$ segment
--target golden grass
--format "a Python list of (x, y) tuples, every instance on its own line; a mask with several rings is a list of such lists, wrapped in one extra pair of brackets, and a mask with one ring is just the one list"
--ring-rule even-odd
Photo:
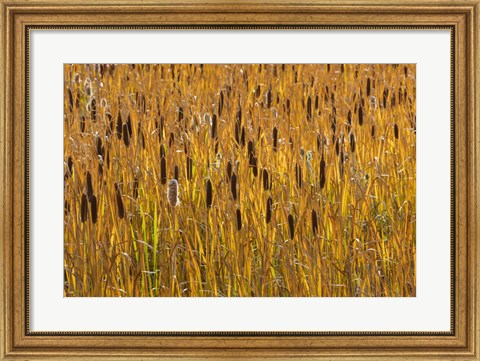
[(415, 296), (415, 165), (415, 65), (409, 65), (99, 65), (65, 65), (64, 182), (65, 215), (64, 242), (65, 296)]

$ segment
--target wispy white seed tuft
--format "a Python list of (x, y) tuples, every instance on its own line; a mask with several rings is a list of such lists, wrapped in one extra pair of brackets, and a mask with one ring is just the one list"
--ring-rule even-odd
[(168, 192), (167, 196), (169, 202), (172, 207), (176, 207), (180, 203), (178, 198), (179, 194), (178, 187), (178, 181), (175, 179), (173, 179), (169, 181), (168, 186)]

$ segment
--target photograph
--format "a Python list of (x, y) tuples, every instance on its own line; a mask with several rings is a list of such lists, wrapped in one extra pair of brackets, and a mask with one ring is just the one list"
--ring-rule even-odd
[(64, 202), (64, 297), (416, 297), (416, 64), (64, 64), (64, 112), (63, 116)]

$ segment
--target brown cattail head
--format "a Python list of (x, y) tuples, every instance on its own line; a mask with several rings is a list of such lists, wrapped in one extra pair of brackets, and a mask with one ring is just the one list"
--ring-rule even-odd
[(375, 125), (372, 125), (371, 128), (371, 137), (374, 137), (375, 135)]
[(232, 174), (233, 167), (231, 161), (228, 161), (227, 166), (227, 170), (226, 168), (227, 174), (227, 182), (230, 181)]
[(220, 91), (220, 95), (218, 107), (218, 112), (219, 116), (221, 116), (223, 108), (224, 100), (224, 96), (223, 91)]
[(252, 157), (251, 160), (250, 160), (253, 173), (253, 174), (256, 178), (258, 175), (258, 161), (257, 157)]
[(81, 203), (81, 222), (83, 223), (87, 221), (88, 215), (88, 207), (87, 198), (86, 194), (82, 194)]
[(115, 188), (116, 198), (117, 204), (117, 208), (118, 214), (120, 219), (123, 219), (125, 215), (125, 211), (121, 193), (120, 189), (117, 183), (114, 184)]
[(395, 122), (394, 127), (394, 133), (395, 139), (398, 139), (399, 137), (399, 129), (397, 124)]
[(174, 171), (174, 177), (178, 182), (179, 178), (179, 167), (176, 165), (175, 164)]
[(89, 104), (90, 106), (91, 118), (94, 122), (96, 120), (96, 116), (97, 110), (96, 105), (96, 101), (95, 97), (92, 97)]
[(178, 197), (179, 193), (178, 188), (178, 181), (175, 179), (173, 179), (169, 181), (168, 185), (168, 189), (167, 196), (169, 203), (172, 207), (176, 207), (180, 202)]
[(68, 88), (68, 94), (69, 104), (69, 108), (70, 112), (73, 111), (74, 103), (73, 96), (72, 92), (70, 88)]
[(356, 141), (355, 136), (353, 132), (351, 132), (349, 138), (350, 136), (350, 148), (352, 153), (356, 152), (355, 151)]
[(311, 214), (312, 230), (313, 234), (317, 235), (318, 233), (318, 223), (317, 214), (315, 210), (313, 208)]
[(237, 230), (240, 231), (242, 228), (242, 221), (240, 209), (237, 208), (236, 213)]
[(270, 223), (272, 214), (272, 199), (270, 196), (267, 200), (266, 209), (266, 222), (267, 224)]
[(267, 191), (269, 188), (269, 177), (268, 172), (266, 168), (265, 169), (264, 167), (262, 176), (263, 180), (263, 186), (265, 191)]
[(94, 225), (96, 223), (98, 218), (97, 209), (97, 200), (96, 196), (93, 195), (90, 199), (91, 213), (91, 218)]
[(289, 214), (288, 217), (288, 222), (290, 237), (291, 240), (293, 240), (294, 236), (294, 219), (292, 214)]
[(119, 112), (117, 119), (116, 127), (116, 131), (117, 137), (119, 140), (122, 139), (123, 126), (121, 125), (123, 124), (122, 119), (120, 114)]
[(276, 127), (274, 127), (273, 130), (273, 149), (275, 153), (277, 150), (278, 135), (278, 131)]
[(213, 139), (217, 137), (217, 115), (215, 114), (213, 114), (211, 122), (211, 138)]
[(207, 208), (211, 208), (212, 207), (213, 195), (212, 183), (211, 183), (210, 179), (207, 179), (206, 184), (206, 206)]
[(123, 138), (125, 146), (129, 147), (128, 146), (130, 145), (130, 141), (129, 136), (128, 127), (126, 123), (124, 123), (122, 128), (123, 132)]
[(85, 116), (81, 116), (80, 121), (80, 131), (82, 134), (85, 130), (85, 122), (86, 124)]
[(231, 190), (233, 199), (236, 200), (237, 198), (237, 187), (236, 185), (237, 177), (235, 173), (233, 173), (231, 177), (231, 182), (230, 180), (231, 186)]
[(322, 158), (320, 164), (320, 188), (323, 189), (325, 185), (326, 179), (326, 165), (324, 160), (322, 156)]
[(310, 121), (312, 120), (312, 100), (310, 95), (307, 100), (306, 110), (307, 112), (307, 120)]
[(272, 93), (271, 89), (268, 89), (266, 93), (266, 96), (267, 108), (270, 109), (272, 104)]
[(363, 125), (363, 108), (361, 105), (358, 110), (358, 122), (360, 126)]
[(160, 162), (161, 177), (161, 182), (162, 184), (166, 184), (167, 178), (166, 164), (166, 160), (165, 157), (161, 157)]
[(93, 190), (92, 180), (91, 175), (89, 171), (87, 171), (87, 177), (86, 175), (87, 185), (87, 195), (88, 199), (91, 199), (94, 193)]

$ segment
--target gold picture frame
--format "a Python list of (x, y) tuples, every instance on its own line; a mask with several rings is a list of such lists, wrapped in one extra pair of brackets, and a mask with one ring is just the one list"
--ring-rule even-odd
[[(303, 0), (295, 2), (275, 0), (260, 3), (244, 1), (146, 1), (139, 3), (130, 0), (97, 2), (92, 0), (59, 1), (27, 0), (12, 1), (0, 0), (2, 9), (0, 66), (2, 72), (0, 94), (0, 153), (1, 157), (0, 214), (2, 229), (0, 236), (1, 275), (0, 280), (0, 359), (100, 359), (104, 360), (173, 358), (180, 357), (194, 359), (239, 357), (249, 359), (282, 358), (373, 360), (378, 359), (480, 359), (480, 298), (478, 218), (479, 192), (479, 78), (479, 1), (434, 1), (424, 0), (412, 2), (386, 1), (355, 1), (336, 0), (328, 2)], [(91, 333), (33, 332), (29, 331), (28, 286), (28, 188), (28, 115), (28, 50), (29, 30), (41, 28), (146, 28), (159, 26), (217, 28), (242, 28), (323, 27), (376, 29), (399, 28), (416, 29), (433, 28), (450, 29), (452, 36), (452, 115), (454, 131), (452, 139), (452, 195), (454, 199), (452, 243), (452, 327), (450, 332), (377, 332), (298, 333), (266, 332), (181, 332), (173, 333), (125, 332)]]

